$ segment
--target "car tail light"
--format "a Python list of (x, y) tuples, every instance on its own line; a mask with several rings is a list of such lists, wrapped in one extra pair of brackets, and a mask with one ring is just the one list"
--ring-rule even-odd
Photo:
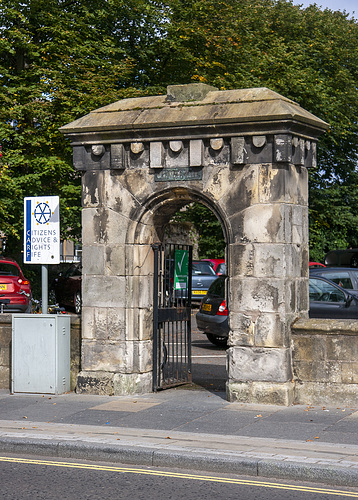
[(23, 280), (20, 278), (17, 280), (19, 284), (25, 285), (29, 285), (31, 283), (27, 280)]
[(223, 301), (220, 305), (218, 309), (217, 315), (227, 316), (228, 315), (228, 311), (226, 307), (225, 301)]

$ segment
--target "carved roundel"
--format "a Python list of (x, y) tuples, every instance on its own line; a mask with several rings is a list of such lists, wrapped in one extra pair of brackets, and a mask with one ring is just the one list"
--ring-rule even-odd
[(92, 146), (91, 150), (93, 155), (97, 156), (101, 156), (103, 155), (105, 151), (105, 147), (102, 145), (92, 145)]
[(131, 152), (135, 154), (139, 154), (143, 152), (144, 150), (144, 146), (142, 142), (132, 142), (130, 146)]
[(170, 141), (169, 144), (170, 149), (175, 153), (179, 153), (183, 148), (183, 142), (181, 141)]

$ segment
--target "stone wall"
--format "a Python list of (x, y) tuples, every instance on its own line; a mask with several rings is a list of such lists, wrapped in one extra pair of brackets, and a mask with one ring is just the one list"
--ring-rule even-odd
[[(294, 403), (298, 404), (329, 405), (353, 405), (357, 399), (358, 393), (358, 325), (356, 321), (347, 320), (299, 319), (292, 327), (292, 362), (294, 390)], [(11, 343), (12, 331), (10, 314), (1, 314), (0, 319), (0, 389), (11, 390)], [(77, 376), (80, 370), (81, 321), (78, 316), (71, 316), (71, 391), (75, 390)], [(264, 363), (266, 351), (263, 347), (254, 367), (248, 364), (244, 350), (238, 360), (240, 365), (246, 366), (246, 370), (253, 370), (247, 381), (242, 383), (242, 390), (251, 391), (250, 380), (260, 380), (260, 371)], [(266, 385), (261, 381), (257, 386), (256, 402), (264, 403), (267, 396), (267, 388), (263, 387), (262, 393), (259, 390), (260, 384)], [(280, 393), (274, 394), (274, 384), (271, 383), (271, 393), (270, 403), (289, 404), (291, 402), (280, 400)], [(269, 370), (265, 367), (265, 378), (270, 376)], [(273, 363), (271, 370), (277, 370)], [(280, 364), (280, 358), (275, 361)]]
[(295, 402), (299, 404), (346, 405), (356, 404), (358, 393), (358, 325), (356, 320), (336, 320), (310, 319), (296, 321), (292, 328), (292, 351), (293, 371), (295, 382)]
[[(7, 390), (11, 390), (11, 352), (12, 330), (12, 314), (0, 314), (0, 389)], [(81, 352), (81, 321), (79, 316), (71, 316), (71, 337), (70, 341), (71, 357), (71, 384), (70, 386), (72, 391), (75, 390), (77, 378), (77, 376), (80, 370)]]

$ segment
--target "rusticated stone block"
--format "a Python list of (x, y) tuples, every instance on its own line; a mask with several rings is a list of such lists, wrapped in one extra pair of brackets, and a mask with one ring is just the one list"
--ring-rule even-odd
[(138, 341), (133, 343), (133, 371), (143, 373), (152, 371), (153, 367), (152, 359), (153, 347), (152, 341)]
[(131, 218), (133, 214), (140, 208), (142, 200), (147, 198), (152, 192), (152, 188), (150, 184), (148, 184), (148, 178), (146, 172), (139, 169), (133, 169), (120, 173), (112, 173), (108, 171), (104, 173), (104, 184), (106, 196), (105, 196), (104, 200), (109, 209), (127, 218)]
[(229, 317), (228, 319), (230, 328), (229, 339), (228, 343), (231, 346), (239, 345), (244, 346), (250, 346), (254, 345), (255, 331), (256, 322), (259, 314), (258, 311), (247, 314), (234, 311), (230, 311)]
[(327, 360), (337, 360), (344, 361), (358, 359), (358, 338), (354, 336), (335, 336), (327, 338)]
[(281, 243), (286, 244), (291, 242), (291, 232), (290, 207), (283, 204), (268, 205), (254, 205), (235, 215), (230, 218), (231, 225), (237, 228), (235, 243)]
[(82, 197), (82, 207), (85, 208), (95, 207), (99, 207), (103, 205), (104, 196), (105, 192), (104, 187), (104, 171), (89, 171), (83, 174)]
[(92, 245), (90, 246), (84, 246), (82, 253), (82, 270), (83, 274), (90, 275), (103, 275), (105, 270), (105, 245)]
[(280, 313), (284, 314), (286, 310), (286, 281), (283, 279), (277, 279), (249, 278), (231, 278), (230, 283), (229, 299), (229, 304), (240, 304), (240, 310), (246, 313), (253, 311), (259, 311), (262, 313)]
[(118, 396), (132, 394), (143, 394), (151, 392), (153, 383), (152, 377), (152, 373), (142, 373), (124, 374), (118, 373), (114, 375), (113, 383), (114, 395)]
[(128, 275), (135, 276), (140, 276), (144, 274), (150, 274), (154, 272), (154, 254), (151, 244), (131, 244), (125, 246), (125, 252), (126, 270)]
[(107, 341), (98, 339), (97, 341), (89, 341), (84, 339), (82, 343), (82, 370), (91, 371), (110, 372), (133, 373), (133, 342), (125, 342)]
[(125, 275), (125, 268), (126, 264), (125, 257), (125, 245), (107, 245), (105, 249), (105, 259), (104, 274), (110, 276), (121, 276)]
[(322, 360), (326, 359), (326, 342), (324, 337), (320, 336), (316, 336), (312, 338), (311, 336), (294, 336), (294, 346), (292, 354), (294, 361), (305, 360), (310, 363), (318, 359)]
[(81, 371), (77, 377), (76, 392), (80, 394), (110, 395), (114, 395), (114, 373), (109, 372), (89, 371)]
[(232, 277), (254, 276), (255, 250), (255, 245), (251, 243), (238, 243), (230, 245), (229, 249), (231, 257), (229, 263), (225, 264), (228, 266), (227, 274)]
[(148, 308), (141, 309), (135, 308), (126, 308), (126, 340), (132, 341), (151, 340), (153, 335), (153, 313), (152, 309)]
[[(234, 176), (234, 172), (230, 172), (230, 178), (226, 180), (224, 185), (226, 193), (223, 199), (227, 214), (233, 214), (238, 213), (252, 205), (259, 203), (259, 192), (258, 179), (259, 175), (258, 173), (259, 167), (256, 165), (248, 165), (240, 174)], [(231, 190), (227, 189), (228, 185), (231, 185)]]
[(291, 382), (282, 383), (266, 382), (236, 382), (228, 381), (226, 387), (227, 399), (231, 402), (237, 402), (274, 405), (289, 406), (294, 402), (294, 384)]
[(84, 276), (82, 285), (83, 293), (83, 306), (94, 307), (125, 307), (126, 297), (126, 280), (124, 277), (116, 276), (101, 276), (100, 280), (95, 276), (89, 275), (91, 276)]
[(228, 357), (228, 373), (231, 381), (256, 381), (282, 383), (292, 379), (291, 371), (290, 354), (290, 350), (285, 348), (272, 348), (244, 347), (236, 346), (228, 349), (227, 353)]
[(126, 296), (125, 301), (126, 307), (150, 308), (153, 303), (153, 276), (128, 276), (126, 280)]
[(295, 393), (295, 400), (296, 404), (311, 404), (315, 405), (336, 406), (336, 405), (349, 406), (353, 405), (357, 401), (358, 395), (358, 384), (344, 384), (320, 383), (315, 381), (313, 382), (307, 382), (296, 384)]

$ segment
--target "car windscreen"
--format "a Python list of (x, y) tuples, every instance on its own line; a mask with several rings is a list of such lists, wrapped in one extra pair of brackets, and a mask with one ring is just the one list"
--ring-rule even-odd
[(343, 291), (327, 282), (326, 281), (310, 277), (309, 282), (309, 301), (332, 302), (345, 302), (345, 295)]
[(20, 271), (18, 267), (10, 263), (6, 263), (0, 262), (0, 275), (3, 276), (16, 276), (16, 277), (20, 275)]

